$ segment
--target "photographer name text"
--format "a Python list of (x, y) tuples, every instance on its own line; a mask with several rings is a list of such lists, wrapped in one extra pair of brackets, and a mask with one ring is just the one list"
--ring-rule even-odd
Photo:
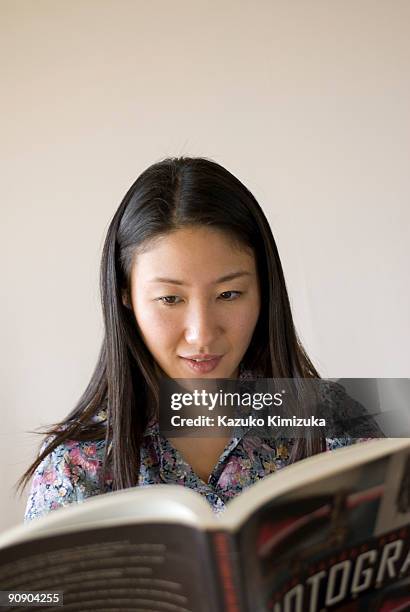
[(225, 415), (219, 415), (215, 417), (200, 415), (193, 417), (183, 417), (179, 415), (173, 415), (169, 421), (173, 427), (326, 427), (326, 420), (322, 418), (320, 419), (313, 416), (306, 418), (293, 417), (287, 418), (276, 415), (270, 415), (265, 418), (251, 416), (231, 418)]

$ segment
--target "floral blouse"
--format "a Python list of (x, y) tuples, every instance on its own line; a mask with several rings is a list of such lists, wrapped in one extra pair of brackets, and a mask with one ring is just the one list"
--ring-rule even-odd
[[(168, 483), (186, 486), (203, 496), (209, 503), (216, 513), (223, 511), (227, 503), (244, 489), (267, 475), (283, 468), (289, 463), (289, 456), (292, 443), (292, 439), (263, 439), (255, 437), (249, 429), (239, 437), (232, 437), (224, 449), (207, 482), (203, 481), (166, 437), (161, 435), (157, 420), (152, 420), (146, 429), (141, 448), (141, 467), (139, 477), (139, 486)], [(24, 519), (27, 522), (58, 508), (76, 502), (82, 502), (89, 497), (112, 491), (112, 480), (109, 474), (105, 475), (104, 488), (99, 487), (99, 475), (102, 468), (105, 446), (105, 440), (89, 442), (69, 440), (60, 445), (43, 460), (36, 470), (32, 482)], [(352, 438), (347, 436), (342, 438), (326, 438), (326, 447), (328, 451), (366, 439), (358, 437)], [(106, 420), (106, 412), (102, 409), (93, 419), (98, 422)], [(42, 450), (48, 445), (50, 438), (43, 443)]]

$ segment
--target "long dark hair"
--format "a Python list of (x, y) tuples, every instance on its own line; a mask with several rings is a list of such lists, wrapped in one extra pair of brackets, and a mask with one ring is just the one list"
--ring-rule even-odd
[[(228, 232), (236, 241), (252, 249), (256, 259), (262, 297), (260, 314), (251, 343), (244, 357), (243, 366), (267, 378), (320, 377), (299, 341), (293, 322), (284, 276), (278, 252), (268, 221), (253, 195), (233, 174), (215, 162), (204, 158), (167, 158), (151, 166), (140, 175), (126, 194), (110, 224), (103, 249), (100, 282), (105, 334), (96, 367), (87, 388), (74, 409), (64, 420), (41, 432), (52, 436), (52, 440), (20, 479), (19, 486), (25, 486), (42, 460), (59, 445), (67, 439), (81, 441), (106, 440), (103, 474), (109, 465), (114, 490), (137, 485), (140, 466), (140, 448), (145, 428), (151, 415), (148, 408), (158, 400), (158, 385), (152, 356), (140, 337), (132, 310), (124, 304), (124, 296), (129, 296), (131, 267), (135, 252), (146, 241), (187, 226), (211, 226)], [(323, 450), (323, 439), (297, 440), (292, 447), (291, 462)], [(107, 420), (99, 423), (92, 419), (103, 407), (107, 410)]]

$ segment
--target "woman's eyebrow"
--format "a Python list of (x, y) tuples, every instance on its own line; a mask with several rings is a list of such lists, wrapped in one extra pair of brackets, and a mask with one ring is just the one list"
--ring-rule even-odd
[[(223, 276), (214, 281), (213, 284), (218, 284), (232, 280), (244, 276), (252, 276), (252, 273), (248, 271), (238, 271)], [(151, 278), (150, 282), (162, 283), (178, 285), (189, 285), (181, 280), (162, 277), (156, 277), (152, 279)]]

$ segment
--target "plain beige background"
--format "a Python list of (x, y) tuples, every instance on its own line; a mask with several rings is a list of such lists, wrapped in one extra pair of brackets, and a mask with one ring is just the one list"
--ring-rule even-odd
[(0, 531), (21, 521), (26, 498), (16, 499), (11, 487), (36, 453), (37, 438), (24, 432), (62, 418), (72, 408), (90, 377), (102, 336), (98, 289), (98, 266), (105, 230), (126, 190), (144, 168), (167, 155), (206, 155), (225, 165), (251, 189), (268, 215), (279, 247), (299, 332), (321, 374), (331, 377), (409, 377), (410, 305), (408, 279), (409, 258), (410, 134), (410, 3), (406, 0), (213, 1), (71, 0), (1, 0), (1, 150), (2, 158), (1, 249), (1, 471), (2, 495)]

